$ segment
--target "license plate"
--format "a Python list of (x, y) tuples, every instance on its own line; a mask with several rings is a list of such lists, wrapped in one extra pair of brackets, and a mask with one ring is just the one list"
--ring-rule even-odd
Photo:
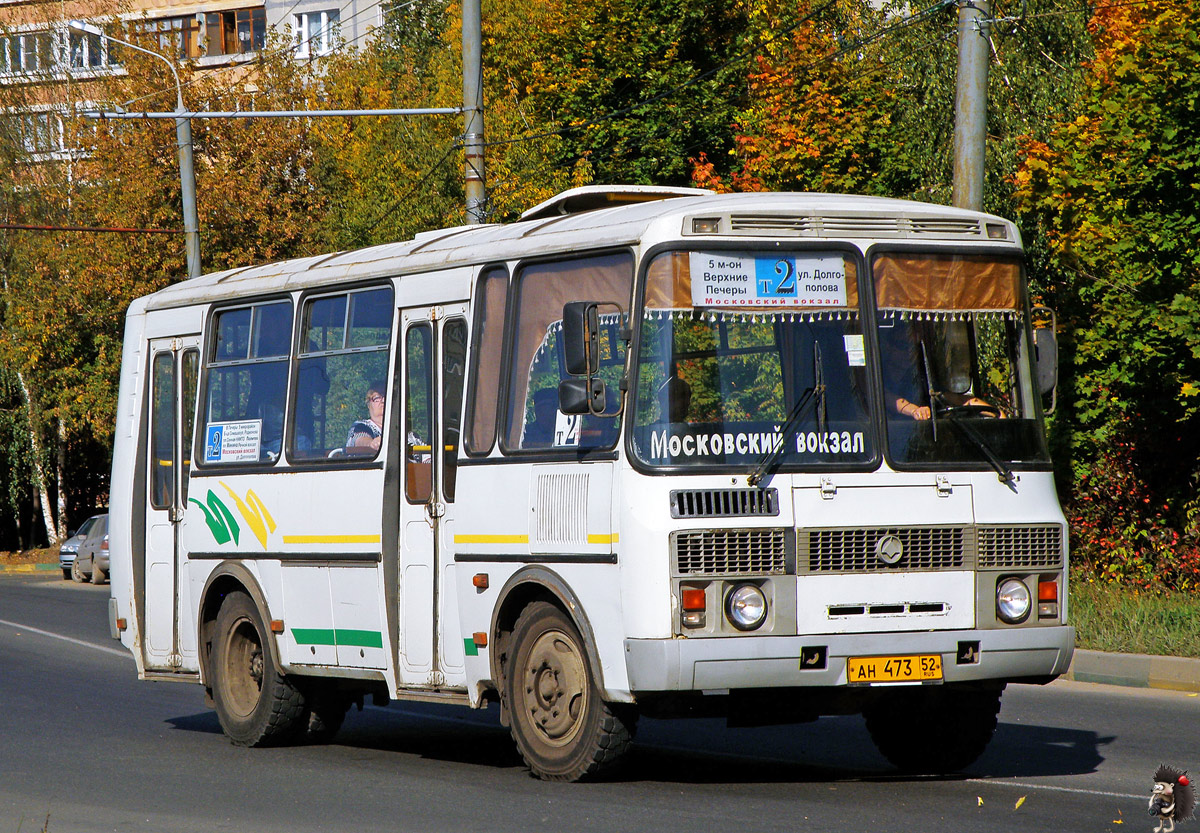
[(851, 657), (847, 661), (847, 682), (852, 684), (857, 683), (874, 683), (919, 682), (943, 679), (941, 655), (911, 655), (907, 656)]

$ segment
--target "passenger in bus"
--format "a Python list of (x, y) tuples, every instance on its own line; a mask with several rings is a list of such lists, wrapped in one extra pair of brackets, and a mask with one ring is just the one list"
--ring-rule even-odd
[(346, 442), (346, 448), (349, 453), (370, 454), (378, 451), (381, 446), (385, 404), (386, 384), (382, 381), (378, 381), (368, 386), (366, 398), (368, 418), (357, 420), (350, 427)]
[(546, 448), (553, 445), (558, 412), (558, 393), (556, 388), (548, 387), (535, 391), (533, 395), (533, 420), (525, 425), (522, 437), (521, 448)]

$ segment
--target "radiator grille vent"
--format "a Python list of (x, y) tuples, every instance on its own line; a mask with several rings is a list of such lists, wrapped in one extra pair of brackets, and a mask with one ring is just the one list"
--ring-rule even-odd
[(981, 568), (1058, 568), (1062, 562), (1062, 528), (1058, 524), (1036, 526), (978, 527), (978, 563)]
[(811, 234), (815, 232), (814, 224), (810, 218), (802, 216), (790, 215), (735, 215), (730, 216), (730, 227), (732, 231), (752, 231), (787, 232), (794, 234)]
[(672, 518), (736, 517), (755, 516), (777, 516), (779, 512), (778, 489), (763, 489), (673, 490), (670, 495)]
[(677, 573), (682, 575), (783, 574), (787, 571), (787, 529), (751, 529), (747, 530), (713, 530), (672, 533), (672, 541)]
[(824, 216), (753, 214), (732, 214), (729, 218), (730, 232), (737, 234), (772, 234), (790, 236), (867, 237), (937, 237), (941, 238), (980, 237), (984, 235), (980, 222), (953, 218), (925, 218), (858, 216)]
[[(893, 570), (938, 570), (961, 569), (968, 564), (968, 529), (961, 527), (929, 527), (923, 528), (817, 530), (802, 530), (799, 537), (798, 560), (802, 571), (813, 573), (867, 572)], [(890, 564), (880, 556), (894, 553), (900, 552), (898, 559)], [(895, 547), (897, 539), (901, 546)]]

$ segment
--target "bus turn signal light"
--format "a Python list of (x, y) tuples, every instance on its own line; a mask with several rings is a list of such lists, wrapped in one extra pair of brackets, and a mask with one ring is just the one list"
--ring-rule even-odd
[(1038, 588), (1038, 619), (1056, 618), (1059, 616), (1058, 593), (1057, 577), (1039, 579)]
[(701, 588), (681, 588), (682, 608), (685, 611), (704, 611), (706, 608), (706, 591)]

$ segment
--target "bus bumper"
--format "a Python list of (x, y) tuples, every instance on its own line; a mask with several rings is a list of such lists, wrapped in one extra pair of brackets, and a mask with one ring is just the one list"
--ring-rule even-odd
[[(910, 633), (848, 634), (785, 637), (777, 636), (712, 638), (626, 639), (625, 650), (630, 685), (632, 692), (705, 691), (773, 687), (830, 687), (847, 685), (847, 658), (941, 654), (944, 682), (1005, 681), (1047, 681), (1067, 672), (1073, 653), (1076, 631), (1070, 626)], [(801, 653), (810, 656), (824, 654), (824, 667), (801, 667)]]

